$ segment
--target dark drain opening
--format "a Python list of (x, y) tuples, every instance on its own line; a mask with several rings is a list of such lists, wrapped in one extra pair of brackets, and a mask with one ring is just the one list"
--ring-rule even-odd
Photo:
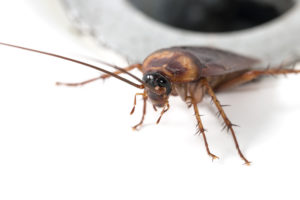
[(133, 5), (147, 15), (161, 22), (178, 28), (202, 32), (225, 32), (241, 30), (257, 26), (272, 20), (280, 16), (290, 9), (294, 4), (293, 0), (129, 0)]

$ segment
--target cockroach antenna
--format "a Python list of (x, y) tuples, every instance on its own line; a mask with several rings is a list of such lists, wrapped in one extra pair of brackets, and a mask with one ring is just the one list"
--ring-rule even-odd
[[(236, 125), (231, 123), (223, 108), (225, 105), (221, 104), (216, 96), (215, 92), (249, 82), (265, 75), (295, 74), (300, 73), (300, 70), (287, 68), (300, 60), (283, 63), (282, 67), (276, 66), (271, 66), (262, 70), (262, 63), (260, 60), (237, 54), (232, 52), (209, 47), (183, 46), (167, 48), (158, 50), (148, 56), (142, 64), (137, 64), (131, 65), (125, 68), (121, 68), (103, 61), (96, 60), (104, 65), (111, 67), (118, 71), (112, 72), (108, 71), (91, 64), (55, 54), (0, 42), (0, 45), (4, 45), (47, 55), (52, 56), (73, 62), (95, 69), (104, 73), (102, 76), (79, 83), (57, 83), (60, 85), (74, 86), (83, 85), (102, 78), (114, 77), (128, 84), (140, 89), (144, 89), (143, 93), (136, 93), (134, 97), (134, 105), (131, 114), (134, 112), (136, 103), (136, 96), (143, 96), (143, 113), (140, 122), (132, 128), (136, 129), (142, 125), (146, 114), (146, 105), (148, 98), (156, 111), (157, 106), (163, 108), (156, 123), (159, 123), (162, 117), (169, 109), (169, 98), (171, 95), (180, 97), (189, 107), (193, 107), (197, 123), (199, 133), (203, 138), (207, 153), (213, 160), (219, 157), (211, 153), (206, 136), (205, 129), (201, 120), (201, 115), (197, 106), (203, 99), (204, 95), (209, 95), (217, 109), (220, 117), (224, 120), (224, 129), (227, 129), (231, 134), (239, 156), (244, 161), (246, 165), (250, 165), (250, 161), (247, 160), (240, 149), (234, 128)], [(128, 71), (136, 68), (143, 72), (143, 78), (140, 79)], [(140, 83), (139, 85), (118, 75), (122, 73), (125, 73)]]
[[(66, 60), (83, 65), (89, 67), (107, 74), (116, 78), (124, 82), (137, 88), (142, 89), (144, 88), (144, 82), (140, 79), (134, 75), (115, 65), (110, 64), (99, 60), (100, 63), (101, 61), (101, 64), (114, 68), (121, 71), (123, 73), (127, 74), (133, 78), (143, 84), (139, 85), (128, 80), (114, 73), (101, 68), (91, 64), (81, 61), (71, 58), (48, 52), (38, 50), (24, 47), (19, 46), (6, 43), (0, 42), (0, 45), (3, 45), (16, 48), (21, 49), (28, 51), (34, 52), (46, 55), (56, 57), (61, 59)], [(58, 82), (57, 85), (64, 84), (59, 82)]]

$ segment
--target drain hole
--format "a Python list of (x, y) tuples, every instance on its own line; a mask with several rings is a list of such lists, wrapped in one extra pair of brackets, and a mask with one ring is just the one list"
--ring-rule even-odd
[(293, 7), (294, 3), (293, 0), (127, 0), (130, 2), (137, 8), (147, 15), (161, 22), (178, 28), (202, 32), (225, 32), (241, 30), (257, 26), (272, 20), (280, 16)]

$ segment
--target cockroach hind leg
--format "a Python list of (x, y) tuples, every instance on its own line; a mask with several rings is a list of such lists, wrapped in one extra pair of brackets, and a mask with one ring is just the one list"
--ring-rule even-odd
[(291, 64), (286, 64), (282, 67), (280, 66), (264, 69), (266, 70), (254, 70), (248, 71), (233, 79), (227, 81), (218, 86), (213, 90), (217, 91), (243, 84), (257, 79), (261, 77), (266, 75), (269, 76), (273, 76), (275, 77), (279, 75), (298, 74), (300, 73), (300, 70), (296, 68), (286, 68), (287, 66), (291, 66), (297, 63), (289, 63)]

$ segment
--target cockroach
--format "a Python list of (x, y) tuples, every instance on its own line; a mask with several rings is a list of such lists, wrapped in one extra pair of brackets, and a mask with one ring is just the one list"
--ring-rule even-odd
[[(132, 128), (136, 129), (142, 125), (146, 114), (146, 108), (147, 100), (150, 100), (155, 111), (157, 107), (163, 108), (156, 123), (159, 123), (164, 113), (170, 108), (168, 100), (170, 96), (179, 96), (189, 107), (193, 107), (197, 123), (198, 133), (202, 135), (207, 153), (213, 160), (219, 158), (210, 151), (201, 117), (197, 106), (206, 94), (210, 96), (224, 122), (225, 126), (232, 136), (236, 148), (239, 155), (246, 165), (250, 165), (250, 161), (248, 161), (241, 151), (238, 142), (234, 129), (235, 124), (231, 123), (224, 110), (223, 106), (217, 98), (215, 92), (252, 81), (264, 75), (268, 75), (293, 74), (300, 73), (300, 70), (285, 67), (298, 63), (296, 61), (283, 64), (279, 67), (269, 67), (265, 69), (257, 68), (262, 64), (261, 60), (245, 56), (235, 53), (215, 48), (208, 47), (186, 46), (173, 47), (158, 50), (146, 57), (142, 64), (134, 64), (127, 67), (123, 68), (101, 61), (100, 63), (115, 69), (117, 71), (111, 72), (91, 64), (60, 55), (42, 51), (4, 43), (0, 43), (2, 45), (8, 46), (51, 56), (77, 63), (105, 73), (102, 75), (92, 79), (77, 83), (66, 83), (58, 82), (57, 85), (74, 86), (80, 86), (101, 79), (105, 79), (109, 77), (114, 77), (130, 85), (143, 90), (143, 92), (136, 93), (134, 97), (134, 105), (130, 114), (133, 114), (135, 109), (137, 96), (142, 96), (143, 100), (143, 113), (140, 122)], [(142, 80), (128, 71), (138, 68), (143, 74)], [(118, 75), (124, 72), (140, 83), (137, 84)]]

